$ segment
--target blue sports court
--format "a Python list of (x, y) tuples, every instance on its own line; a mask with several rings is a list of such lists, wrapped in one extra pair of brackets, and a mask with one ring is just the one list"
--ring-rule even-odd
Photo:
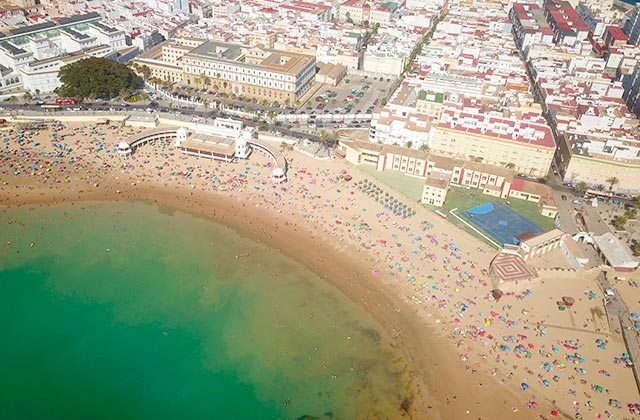
[(469, 221), (481, 228), (498, 242), (502, 244), (506, 244), (519, 245), (521, 237), (526, 234), (531, 234), (535, 235), (541, 233), (542, 229), (527, 219), (503, 204), (498, 202), (491, 202), (479, 205), (463, 212)]

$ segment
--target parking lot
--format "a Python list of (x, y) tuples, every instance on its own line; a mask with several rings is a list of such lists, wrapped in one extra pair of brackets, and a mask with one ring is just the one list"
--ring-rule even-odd
[(385, 78), (365, 76), (348, 75), (335, 87), (327, 86), (323, 86), (311, 95), (307, 101), (298, 108), (298, 113), (315, 114), (371, 114), (374, 108), (382, 106), (383, 98), (388, 98), (390, 91), (394, 85), (395, 79), (391, 78)]

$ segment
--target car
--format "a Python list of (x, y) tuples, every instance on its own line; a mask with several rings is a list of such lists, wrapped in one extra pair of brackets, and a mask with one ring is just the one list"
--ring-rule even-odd
[(615, 297), (615, 294), (613, 290), (609, 288), (605, 289), (605, 295), (609, 297)]
[(573, 204), (580, 205), (582, 204), (582, 201), (577, 199), (576, 199), (572, 201)]
[(563, 194), (562, 196), (561, 194), (561, 198), (564, 202), (565, 201), (567, 200), (567, 196)]

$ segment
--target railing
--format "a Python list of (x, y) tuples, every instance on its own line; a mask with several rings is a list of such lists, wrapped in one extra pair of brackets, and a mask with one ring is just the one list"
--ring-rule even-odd
[(134, 149), (138, 146), (154, 140), (163, 139), (168, 137), (175, 138), (176, 134), (176, 129), (159, 129), (151, 132), (145, 132), (138, 135), (133, 138), (129, 144), (130, 148)]

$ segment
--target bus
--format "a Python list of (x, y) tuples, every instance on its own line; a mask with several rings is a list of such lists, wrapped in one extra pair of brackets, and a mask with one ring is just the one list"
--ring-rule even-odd
[(75, 105), (76, 103), (75, 99), (73, 98), (58, 98), (55, 100), (55, 104), (60, 105)]
[(41, 109), (51, 111), (57, 111), (62, 109), (63, 108), (59, 105), (55, 104), (43, 104), (45, 105), (41, 105)]

